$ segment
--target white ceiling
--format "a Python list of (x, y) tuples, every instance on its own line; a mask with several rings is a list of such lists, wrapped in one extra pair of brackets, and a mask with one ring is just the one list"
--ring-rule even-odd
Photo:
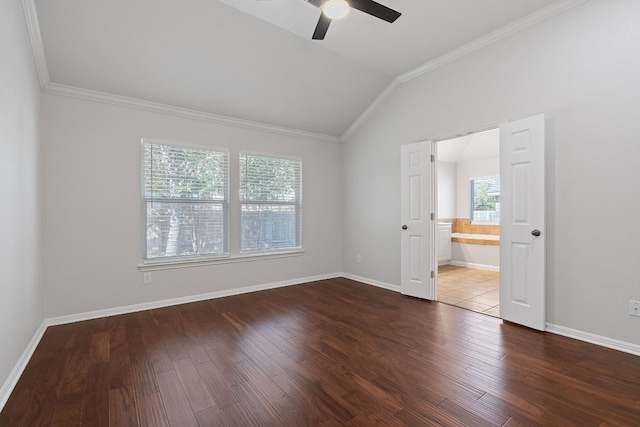
[(353, 9), (345, 19), (332, 22), (324, 41), (310, 40), (321, 10), (301, 0), (35, 0), (49, 78), (53, 83), (149, 101), (281, 127), (340, 137), (395, 78), (525, 16), (552, 4), (557, 0), (379, 0), (385, 5), (401, 12), (402, 16), (393, 25)]
[(486, 131), (474, 133), (446, 140), (438, 141), (437, 148), (437, 155), (438, 161), (453, 163), (467, 162), (472, 161), (495, 158), (499, 158), (499, 129), (492, 129)]

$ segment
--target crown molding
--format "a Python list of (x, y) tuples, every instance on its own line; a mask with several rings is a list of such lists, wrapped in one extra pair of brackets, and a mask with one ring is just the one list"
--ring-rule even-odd
[(384, 91), (358, 118), (354, 123), (342, 136), (342, 141), (348, 140), (369, 117), (400, 85), (476, 51), (499, 41), (518, 32), (533, 26), (588, 1), (589, 0), (560, 0), (548, 6), (530, 14), (503, 27), (449, 52), (440, 56), (397, 77)]
[(357, 130), (373, 113), (397, 88), (402, 83), (395, 77), (388, 85), (356, 120), (344, 133), (341, 138), (343, 142), (349, 139)]
[(22, 6), (34, 59), (37, 74), (41, 90), (44, 90), (49, 83), (49, 78), (48, 69), (46, 61), (36, 8), (35, 4), (35, 0), (21, 0)]
[(339, 143), (343, 141), (338, 137), (289, 128), (272, 125), (199, 111), (181, 107), (101, 92), (54, 83), (50, 83), (43, 89), (44, 93), (69, 97), (114, 105), (178, 117), (208, 122), (223, 125), (270, 133), (282, 134), (287, 136), (298, 137), (332, 143)]
[(59, 84), (50, 82), (35, 4), (35, 0), (21, 0), (39, 82), (42, 92), (51, 94), (71, 97), (186, 118), (241, 128), (310, 139), (324, 142), (339, 143), (346, 141), (362, 126), (379, 106), (402, 84), (509, 36), (539, 23), (587, 1), (588, 0), (561, 0), (441, 56), (395, 78), (343, 134), (339, 137), (272, 125), (179, 107)]
[(410, 71), (397, 77), (401, 83), (406, 82), (440, 67), (448, 63), (456, 60), (468, 54), (492, 44), (502, 39), (535, 25), (583, 3), (588, 0), (561, 0), (526, 16), (475, 40), (449, 52)]
[(32, 51), (41, 91), (45, 93), (103, 103), (190, 119), (258, 131), (308, 139), (324, 142), (335, 143), (342, 143), (341, 138), (334, 136), (267, 124), (210, 113), (164, 104), (75, 87), (51, 82), (49, 75), (39, 24), (35, 0), (21, 0)]

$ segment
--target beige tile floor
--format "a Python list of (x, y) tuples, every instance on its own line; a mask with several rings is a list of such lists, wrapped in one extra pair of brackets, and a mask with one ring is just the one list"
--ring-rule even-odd
[(438, 267), (438, 300), (445, 303), (494, 316), (499, 317), (499, 273), (491, 271), (448, 265), (443, 265)]

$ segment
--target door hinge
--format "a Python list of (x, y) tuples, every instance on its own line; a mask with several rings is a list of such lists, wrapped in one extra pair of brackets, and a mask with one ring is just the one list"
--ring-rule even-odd
[(432, 279), (435, 278), (435, 271), (432, 270), (430, 274), (430, 275)]
[(430, 156), (430, 160), (433, 164), (435, 161), (435, 155), (431, 154)]
[(432, 213), (430, 214), (430, 218), (432, 221), (435, 220), (435, 215), (436, 214)]

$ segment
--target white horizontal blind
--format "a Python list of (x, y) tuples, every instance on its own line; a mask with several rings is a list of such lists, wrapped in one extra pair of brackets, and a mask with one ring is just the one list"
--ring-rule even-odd
[(143, 219), (144, 227), (143, 258), (149, 260), (220, 256), (228, 254), (228, 152), (171, 146), (143, 142)]
[(240, 153), (240, 192), (241, 214), (241, 251), (265, 251), (300, 248), (302, 229), (302, 160), (255, 155)]

